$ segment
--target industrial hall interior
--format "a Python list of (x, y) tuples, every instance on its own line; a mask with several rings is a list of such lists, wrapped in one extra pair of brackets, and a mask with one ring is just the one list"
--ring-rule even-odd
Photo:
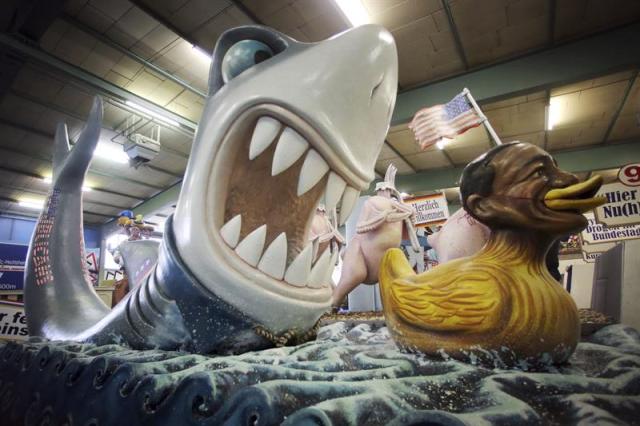
[(3, 0), (0, 4), (0, 424), (103, 425), (320, 425), (638, 424), (640, 417), (640, 112), (640, 0)]

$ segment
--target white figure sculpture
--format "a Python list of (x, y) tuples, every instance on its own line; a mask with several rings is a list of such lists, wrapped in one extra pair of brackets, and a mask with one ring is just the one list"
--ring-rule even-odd
[(313, 257), (314, 261), (323, 254), (325, 250), (330, 249), (331, 253), (338, 252), (345, 242), (344, 236), (338, 231), (335, 225), (337, 222), (334, 208), (328, 215), (324, 204), (319, 204), (316, 209), (316, 213), (312, 221), (309, 240), (314, 243), (314, 250)]
[(385, 175), (385, 180), (376, 184), (376, 195), (369, 198), (365, 203), (360, 214), (356, 229), (357, 233), (347, 246), (344, 254), (341, 278), (333, 294), (333, 306), (339, 306), (346, 295), (361, 283), (374, 284), (378, 281), (378, 273), (380, 261), (386, 250), (390, 248), (398, 247), (406, 233), (411, 241), (413, 250), (419, 252), (419, 245), (413, 223), (415, 215), (413, 208), (402, 202), (402, 197), (395, 187), (395, 175), (398, 169), (390, 164)]

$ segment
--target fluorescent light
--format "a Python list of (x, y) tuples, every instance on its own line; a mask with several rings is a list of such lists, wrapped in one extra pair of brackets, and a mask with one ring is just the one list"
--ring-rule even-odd
[(115, 144), (108, 144), (101, 142), (99, 142), (94, 151), (95, 156), (110, 160), (114, 162), (123, 164), (128, 163), (129, 159), (128, 155), (121, 149), (117, 149), (122, 146)]
[(43, 208), (44, 204), (44, 200), (28, 199), (23, 199), (18, 201), (18, 204), (23, 207), (29, 208), (37, 210), (41, 210)]
[(351, 23), (354, 27), (357, 26), (366, 24), (370, 22), (370, 19), (367, 11), (361, 1), (362, 0), (335, 0), (335, 2), (345, 16)]
[(192, 51), (199, 57), (211, 63), (212, 59), (212, 58), (209, 54), (199, 47), (195, 45), (192, 45)]
[(405, 192), (401, 192), (400, 194), (402, 198), (406, 198), (410, 196), (411, 195)]
[(168, 124), (176, 127), (180, 127), (180, 124), (174, 120), (164, 116), (160, 113), (151, 110), (145, 107), (128, 100), (124, 103), (132, 108), (144, 113)]
[(545, 109), (545, 127), (547, 131), (552, 130), (557, 122), (559, 117), (559, 113), (558, 102), (551, 99), (549, 105)]
[(443, 150), (446, 144), (447, 144), (453, 139), (445, 138), (441, 138), (440, 140), (436, 142), (436, 147), (441, 150)]
[(112, 250), (116, 248), (118, 246), (124, 241), (128, 239), (127, 235), (125, 235), (121, 233), (116, 233), (109, 236), (106, 240), (106, 246), (108, 250)]
[[(46, 176), (42, 178), (43, 182), (47, 184), (52, 184), (52, 177), (50, 176)], [(82, 187), (82, 191), (85, 192), (93, 191), (92, 190), (92, 188), (84, 185)]]

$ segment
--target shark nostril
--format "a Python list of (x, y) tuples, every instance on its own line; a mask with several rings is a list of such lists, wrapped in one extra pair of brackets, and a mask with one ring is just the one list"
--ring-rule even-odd
[(379, 78), (377, 82), (373, 87), (371, 91), (370, 98), (371, 99), (374, 97), (377, 92), (377, 91), (382, 84), (384, 80), (384, 72)]

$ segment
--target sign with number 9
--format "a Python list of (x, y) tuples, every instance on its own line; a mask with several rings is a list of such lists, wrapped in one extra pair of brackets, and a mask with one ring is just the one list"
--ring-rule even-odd
[(640, 164), (630, 164), (622, 167), (619, 171), (618, 176), (618, 180), (625, 185), (630, 186), (640, 186)]

